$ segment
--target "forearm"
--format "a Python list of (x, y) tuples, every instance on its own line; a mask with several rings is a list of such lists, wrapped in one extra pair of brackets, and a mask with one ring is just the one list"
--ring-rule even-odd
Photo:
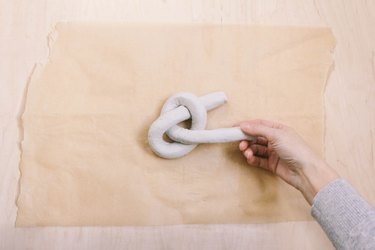
[(344, 179), (338, 179), (331, 182), (320, 190), (313, 200), (313, 203), (311, 211), (312, 216), (316, 219), (333, 243), (337, 249), (375, 249), (375, 211)]

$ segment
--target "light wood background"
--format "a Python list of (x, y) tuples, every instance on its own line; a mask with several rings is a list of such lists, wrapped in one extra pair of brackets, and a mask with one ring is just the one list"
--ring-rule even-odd
[(335, 66), (327, 85), (325, 94), (326, 120), (326, 159), (341, 175), (349, 180), (371, 203), (375, 205), (375, 152), (374, 148), (375, 136), (375, 1), (367, 0), (230, 0), (65, 0), (0, 0), (0, 249), (329, 249), (334, 248), (316, 222), (291, 222), (272, 224), (232, 225), (203, 225), (151, 227), (83, 228), (14, 228), (17, 210), (15, 203), (18, 191), (19, 170), (18, 165), (20, 157), (19, 142), (22, 136), (18, 119), (22, 110), (26, 84), (36, 62), (45, 62), (48, 56), (48, 45), (46, 37), (57, 21), (104, 21), (182, 23), (236, 23), (317, 26), (326, 26), (331, 27), (338, 43), (334, 52)]

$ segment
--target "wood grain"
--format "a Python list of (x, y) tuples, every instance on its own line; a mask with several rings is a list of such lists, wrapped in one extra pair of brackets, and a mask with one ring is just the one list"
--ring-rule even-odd
[(375, 22), (375, 1), (301, 0), (187, 0), (183, 1), (159, 0), (111, 0), (68, 0), (64, 1), (38, 0), (20, 0), (14, 1), (0, 0), (0, 249), (181, 249), (329, 249), (333, 247), (323, 232), (315, 222), (290, 222), (273, 224), (231, 225), (201, 225), (153, 227), (73, 228), (14, 228), (17, 210), (15, 204), (18, 188), (19, 171), (18, 166), (20, 157), (19, 142), (22, 136), (18, 119), (22, 109), (28, 78), (36, 62), (44, 62), (48, 56), (47, 36), (57, 21), (109, 21), (132, 22), (189, 23), (236, 23), (317, 26), (327, 26), (331, 28), (337, 40), (337, 45), (334, 52), (335, 66), (327, 85), (325, 96), (326, 118), (326, 159), (341, 175), (349, 180), (371, 203), (375, 205), (375, 186), (373, 180), (375, 176), (375, 152), (374, 147), (375, 135), (375, 30), (372, 26)]

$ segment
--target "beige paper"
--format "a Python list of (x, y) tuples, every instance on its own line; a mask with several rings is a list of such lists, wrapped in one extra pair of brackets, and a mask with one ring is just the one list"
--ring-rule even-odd
[(50, 54), (50, 62), (42, 69), (37, 69), (30, 82), (23, 119), (24, 139), (22, 144), (21, 174), (17, 226), (150, 225), (193, 223), (243, 223), (297, 220), (310, 220), (309, 209), (301, 194), (264, 170), (248, 167), (237, 149), (238, 143), (198, 146), (192, 153), (180, 159), (168, 160), (159, 158), (152, 153), (147, 144), (147, 131), (152, 121), (158, 117), (163, 102), (170, 96), (180, 91), (187, 91), (200, 95), (220, 90), (227, 94), (229, 103), (208, 113), (208, 128), (228, 127), (241, 120), (253, 118), (267, 118), (279, 120), (295, 127), (317, 151), (322, 152), (324, 126), (323, 107), (323, 90), (332, 60), (334, 40), (329, 29), (319, 28), (264, 27), (248, 26), (147, 25), (71, 24), (57, 24), (57, 37)]

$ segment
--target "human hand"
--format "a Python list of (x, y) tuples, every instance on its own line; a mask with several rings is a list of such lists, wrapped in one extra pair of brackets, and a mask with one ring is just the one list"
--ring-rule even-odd
[(263, 168), (272, 172), (277, 175), (282, 179), (302, 192), (307, 201), (311, 204), (314, 197), (319, 190), (331, 181), (339, 177), (337, 173), (324, 162), (306, 143), (292, 128), (282, 124), (265, 120), (252, 120), (242, 122), (238, 124), (246, 134), (256, 137), (255, 141), (241, 141), (239, 147), (246, 159), (249, 165)]

